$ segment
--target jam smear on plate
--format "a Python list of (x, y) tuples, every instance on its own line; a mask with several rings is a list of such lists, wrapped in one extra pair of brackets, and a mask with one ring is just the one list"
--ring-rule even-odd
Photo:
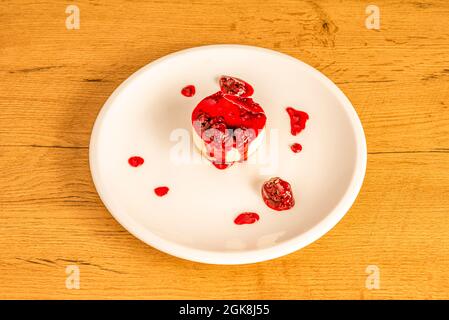
[(290, 118), (291, 130), (291, 134), (295, 136), (301, 132), (305, 127), (306, 123), (309, 118), (309, 115), (305, 112), (297, 110), (291, 107), (287, 107), (286, 110)]
[(298, 143), (295, 143), (290, 146), (291, 150), (295, 153), (300, 153), (298, 152), (302, 151), (302, 145)]
[(186, 96), (187, 97), (191, 97), (195, 95), (196, 91), (196, 89), (194, 85), (186, 85), (181, 91), (182, 95)]
[(169, 188), (165, 186), (160, 186), (162, 187), (158, 187), (154, 189), (155, 194), (160, 197), (161, 197), (167, 194), (169, 190)]
[(251, 212), (245, 212), (240, 214), (235, 218), (234, 223), (238, 225), (248, 224), (252, 224), (258, 221), (259, 220), (259, 216), (257, 213)]
[(130, 166), (135, 167), (141, 166), (144, 162), (144, 159), (142, 157), (138, 156), (133, 156), (128, 159), (128, 162)]
[(279, 211), (287, 210), (292, 208), (295, 204), (295, 202), (290, 184), (286, 181), (278, 177), (274, 177), (269, 180), (265, 182), (262, 187), (262, 197), (266, 205), (272, 209)]

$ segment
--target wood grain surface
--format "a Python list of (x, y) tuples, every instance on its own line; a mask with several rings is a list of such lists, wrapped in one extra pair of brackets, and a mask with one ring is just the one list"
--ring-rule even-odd
[[(44, 299), (92, 298), (305, 299), (378, 299), (402, 298), (415, 299), (449, 299), (449, 1), (374, 1), (380, 9), (381, 30), (368, 30), (365, 26), (367, 1), (215, 1), (74, 1), (80, 9), (80, 30), (67, 30), (65, 10), (70, 1), (0, 1), (0, 298)], [(272, 261), (244, 266), (214, 266), (185, 261), (160, 252), (137, 240), (115, 221), (102, 204), (93, 186), (88, 165), (88, 144), (93, 123), (104, 102), (117, 86), (133, 72), (153, 60), (172, 52), (190, 47), (217, 43), (238, 43), (271, 48), (298, 58), (320, 70), (336, 83), (353, 102), (365, 129), (369, 152), (366, 178), (358, 199), (344, 219), (324, 237), (300, 251)], [(370, 290), (365, 287), (367, 265), (377, 265), (380, 271), (380, 289)], [(77, 265), (80, 269), (80, 289), (66, 289), (67, 265)]]

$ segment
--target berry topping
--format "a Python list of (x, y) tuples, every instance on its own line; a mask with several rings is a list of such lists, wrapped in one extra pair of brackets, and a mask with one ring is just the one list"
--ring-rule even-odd
[(250, 85), (246, 82), (240, 79), (234, 77), (228, 76), (221, 76), (219, 80), (220, 88), (223, 93), (228, 94), (236, 95), (242, 97), (247, 97), (251, 96), (254, 92), (254, 90), (251, 85)]
[(264, 111), (260, 106), (250, 98), (244, 98), (239, 96), (226, 94), (220, 91), (203, 99), (197, 106), (192, 113), (192, 122), (194, 129), (204, 142), (208, 157), (214, 164), (217, 168), (222, 169), (226, 168), (225, 164), (233, 164), (226, 160), (226, 156), (227, 152), (234, 148), (239, 152), (241, 161), (245, 161), (247, 158), (249, 144), (255, 139), (265, 126), (266, 118)]
[(262, 187), (262, 196), (264, 201), (266, 205), (272, 209), (279, 211), (287, 210), (291, 208), (295, 205), (295, 202), (290, 184), (278, 177), (274, 177), (264, 183)]

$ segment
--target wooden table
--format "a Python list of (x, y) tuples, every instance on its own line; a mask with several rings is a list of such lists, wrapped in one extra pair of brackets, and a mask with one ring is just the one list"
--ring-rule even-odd
[[(3, 1), (0, 5), (0, 272), (0, 298), (169, 298), (332, 299), (449, 298), (449, 1), (374, 1), (380, 10), (381, 30), (368, 30), (365, 25), (367, 1), (201, 1), (176, 3), (172, 1), (75, 1), (80, 10), (80, 30), (66, 30), (66, 3), (55, 1)], [(239, 43), (271, 48), (294, 56), (317, 68), (339, 85), (353, 103), (362, 121), (366, 134), (369, 152), (366, 179), (357, 201), (342, 221), (324, 237), (304, 249), (274, 261), (242, 266), (214, 266), (185, 261), (155, 250), (136, 239), (117, 223), (103, 206), (92, 184), (88, 164), (88, 144), (93, 123), (102, 105), (115, 88), (133, 72), (149, 62), (166, 54), (190, 47), (217, 43)], [(80, 266), (80, 290), (66, 288), (67, 265)], [(380, 273), (380, 289), (369, 290), (365, 285), (368, 265), (378, 266)]]

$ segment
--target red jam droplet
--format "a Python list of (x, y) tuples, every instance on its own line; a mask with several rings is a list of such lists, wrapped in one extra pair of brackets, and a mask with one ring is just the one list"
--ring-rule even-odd
[(144, 163), (144, 159), (142, 157), (136, 156), (132, 156), (134, 157), (130, 157), (128, 160), (129, 165), (133, 166), (131, 167), (136, 167), (140, 166)]
[(235, 149), (240, 153), (240, 158), (243, 161), (247, 160), (249, 144), (255, 139), (265, 126), (266, 120), (266, 116), (262, 107), (250, 98), (244, 98), (240, 96), (227, 94), (220, 91), (203, 99), (192, 112), (192, 122), (194, 129), (198, 135), (204, 142), (207, 151), (207, 155), (217, 168), (223, 169), (232, 164), (227, 161), (226, 156), (230, 150)]
[(291, 150), (295, 153), (300, 153), (298, 152), (302, 151), (302, 145), (298, 143), (295, 143), (291, 145)]
[(154, 191), (157, 196), (161, 197), (167, 194), (169, 190), (169, 188), (164, 186), (160, 187), (158, 187), (154, 189)]
[(251, 96), (254, 92), (254, 90), (252, 86), (246, 82), (238, 78), (233, 77), (229, 76), (221, 76), (219, 80), (219, 83), (221, 91), (225, 94), (229, 94), (236, 95), (242, 97), (247, 97)]
[(309, 118), (308, 114), (302, 111), (296, 110), (295, 109), (291, 107), (287, 107), (286, 110), (288, 113), (290, 117), (291, 130), (291, 134), (295, 136), (301, 132), (305, 127), (306, 123)]
[(264, 201), (266, 205), (272, 209), (279, 211), (287, 210), (292, 208), (295, 204), (295, 202), (290, 184), (278, 177), (274, 177), (264, 183), (262, 187), (262, 196)]
[(238, 225), (248, 224), (252, 224), (258, 221), (259, 220), (259, 216), (257, 213), (249, 212), (245, 212), (240, 214), (235, 218), (234, 223)]
[(182, 95), (187, 96), (185, 97), (190, 97), (194, 96), (196, 91), (195, 86), (191, 85), (189, 85), (185, 87), (181, 90)]

